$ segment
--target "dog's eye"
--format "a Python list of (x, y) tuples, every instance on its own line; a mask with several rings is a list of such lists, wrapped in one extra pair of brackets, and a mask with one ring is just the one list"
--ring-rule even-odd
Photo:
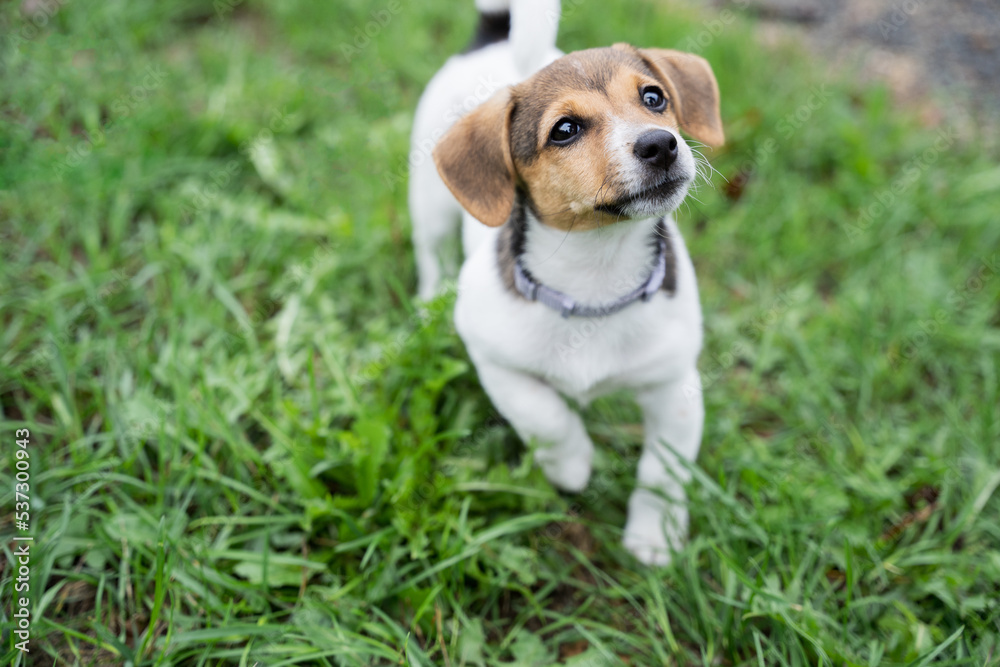
[(581, 128), (577, 122), (567, 118), (563, 118), (558, 121), (553, 128), (550, 134), (550, 139), (553, 144), (565, 144), (571, 141), (580, 132)]
[(645, 106), (655, 111), (661, 111), (665, 109), (666, 105), (666, 99), (659, 88), (653, 86), (644, 88), (641, 92), (642, 99)]

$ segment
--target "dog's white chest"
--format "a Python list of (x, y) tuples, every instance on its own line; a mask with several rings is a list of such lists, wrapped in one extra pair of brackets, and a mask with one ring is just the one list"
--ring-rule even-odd
[(492, 244), (487, 244), (467, 260), (462, 273), (456, 311), (456, 325), (474, 361), (482, 359), (524, 371), (542, 379), (565, 395), (585, 403), (610, 391), (659, 383), (683, 373), (691, 367), (700, 350), (702, 341), (701, 317), (693, 271), (685, 251), (678, 262), (678, 291), (673, 297), (661, 291), (648, 302), (637, 302), (612, 315), (595, 318), (564, 318), (552, 309), (510, 293), (501, 283)]
[(676, 317), (677, 307), (666, 293), (659, 293), (649, 302), (637, 302), (622, 312), (602, 318), (561, 318), (546, 330), (548, 340), (536, 356), (536, 367), (544, 368), (547, 381), (562, 392), (584, 402), (613, 390), (659, 382), (690, 367), (690, 360), (697, 356), (701, 340), (694, 321)]

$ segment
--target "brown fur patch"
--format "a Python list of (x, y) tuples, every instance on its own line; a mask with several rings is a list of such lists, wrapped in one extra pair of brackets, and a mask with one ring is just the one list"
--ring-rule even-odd
[(444, 136), (433, 151), (433, 157), (441, 177), (463, 207), (479, 220), (490, 226), (498, 226), (506, 222), (513, 206), (515, 193), (515, 174), (510, 152), (509, 132), (511, 111), (509, 88), (497, 94), (458, 121)]
[(677, 275), (676, 256), (674, 252), (672, 240), (666, 225), (661, 221), (656, 228), (656, 233), (664, 238), (666, 243), (666, 251), (665, 255), (666, 263), (666, 271), (660, 289), (666, 292), (671, 298), (676, 293), (677, 285)]
[(500, 231), (497, 238), (498, 265), (501, 279), (506, 289), (513, 294), (519, 295), (515, 285), (514, 266), (519, 256), (523, 253), (526, 225), (524, 197), (523, 193), (518, 193), (518, 199), (509, 220)]

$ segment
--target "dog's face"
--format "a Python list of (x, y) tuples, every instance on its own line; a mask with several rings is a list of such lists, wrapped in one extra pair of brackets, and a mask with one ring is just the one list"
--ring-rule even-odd
[(441, 140), (433, 153), (441, 176), (458, 200), (474, 217), (491, 226), (502, 225), (510, 215), (517, 187), (525, 192), (541, 222), (560, 229), (583, 230), (625, 219), (654, 217), (672, 211), (682, 202), (696, 174), (693, 152), (680, 135), (679, 128), (711, 147), (723, 144), (717, 82), (707, 61), (683, 52), (618, 46), (572, 53), (558, 60), (517, 86), (502, 91), (459, 121)]

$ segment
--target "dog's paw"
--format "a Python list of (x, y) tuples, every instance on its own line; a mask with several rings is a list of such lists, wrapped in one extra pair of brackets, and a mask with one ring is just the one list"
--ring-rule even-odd
[(657, 543), (643, 534), (631, 534), (626, 532), (623, 541), (623, 545), (638, 561), (651, 566), (669, 566), (672, 560), (672, 552), (664, 538)]
[(670, 565), (673, 553), (681, 549), (686, 539), (688, 518), (686, 508), (681, 507), (662, 513), (651, 509), (642, 502), (645, 498), (639, 497), (631, 504), (629, 517), (624, 530), (623, 546), (639, 560), (648, 565), (661, 566)]
[(584, 490), (588, 484), (592, 469), (592, 465), (589, 457), (576, 456), (557, 461), (541, 461), (540, 465), (549, 482), (561, 490), (574, 493), (578, 493)]

